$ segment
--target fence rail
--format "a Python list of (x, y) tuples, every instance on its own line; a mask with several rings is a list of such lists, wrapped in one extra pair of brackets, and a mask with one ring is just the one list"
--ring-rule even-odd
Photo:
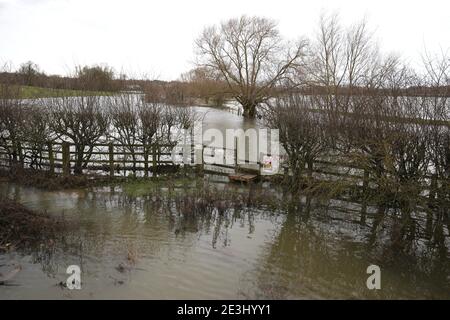
[[(108, 171), (111, 176), (114, 176), (116, 172), (120, 171), (139, 170), (144, 170), (146, 176), (149, 172), (156, 172), (157, 166), (166, 166), (174, 163), (172, 151), (173, 145), (162, 144), (140, 145), (136, 144), (130, 145), (124, 145), (113, 143), (96, 143), (84, 148), (82, 162), (83, 169), (88, 170), (97, 170)], [(73, 143), (53, 141), (42, 144), (38, 147), (33, 143), (25, 141), (15, 146), (11, 144), (6, 145), (0, 148), (0, 166), (8, 168), (12, 165), (47, 170), (53, 173), (57, 171), (64, 174), (70, 174), (77, 160), (78, 153)], [(132, 148), (137, 150), (133, 151), (127, 150)]]
[[(84, 157), (82, 170), (90, 170), (101, 171), (111, 176), (140, 172), (145, 177), (156, 175), (159, 169), (169, 166), (178, 166), (181, 162), (186, 166), (197, 166), (202, 172), (225, 173), (237, 172), (239, 170), (251, 170), (260, 173), (263, 164), (260, 157), (256, 162), (238, 158), (238, 146), (236, 138), (234, 148), (217, 147), (204, 145), (186, 144), (190, 151), (175, 151), (173, 145), (163, 144), (144, 145), (140, 144), (126, 145), (102, 142), (96, 143), (83, 150)], [(54, 173), (70, 174), (77, 161), (77, 154), (74, 144), (66, 142), (55, 141), (41, 144), (41, 148), (30, 142), (23, 142), (15, 146), (9, 144), (0, 148), (0, 167), (7, 168), (18, 166), (44, 170)], [(322, 180), (345, 179), (366, 187), (370, 184), (371, 178), (367, 171), (341, 159), (334, 159), (330, 155), (329, 159), (323, 158), (317, 160), (306, 168), (307, 174)], [(429, 189), (438, 182), (433, 180), (434, 178), (431, 174), (423, 177), (427, 182)], [(280, 174), (289, 174), (288, 169), (280, 164)], [(217, 155), (219, 151), (222, 155), (222, 160), (217, 162), (211, 161), (207, 158), (218, 159)], [(183, 162), (175, 158), (183, 156)], [(253, 165), (252, 169), (247, 165)]]

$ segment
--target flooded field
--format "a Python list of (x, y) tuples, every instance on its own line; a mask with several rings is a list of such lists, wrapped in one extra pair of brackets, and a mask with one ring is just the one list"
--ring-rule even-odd
[[(374, 190), (370, 202), (361, 198), (354, 187), (349, 188), (344, 177), (356, 170), (340, 166), (328, 182), (319, 179), (331, 174), (326, 165), (317, 165), (314, 177), (321, 181), (319, 195), (304, 190), (295, 195), (283, 189), (283, 184), (266, 182), (248, 185), (229, 184), (227, 176), (193, 175), (189, 172), (159, 179), (133, 180), (120, 185), (59, 191), (48, 191), (4, 181), (0, 183), (0, 194), (38, 212), (46, 212), (56, 218), (62, 217), (70, 227), (50, 243), (35, 243), (24, 250), (0, 250), (0, 299), (86, 299), (134, 299), (385, 299), (421, 298), (434, 299), (450, 299), (450, 223), (446, 201), (427, 205), (426, 193), (419, 193), (395, 200)], [(256, 120), (247, 120), (224, 109), (195, 107), (196, 116), (202, 121), (202, 132), (212, 129), (223, 133), (228, 129), (265, 128)], [(81, 268), (82, 290), (66, 289), (67, 268), (74, 264)], [(366, 284), (369, 275), (366, 270), (372, 264), (381, 268), (381, 290), (369, 290)], [(333, 192), (336, 196), (326, 195), (333, 183), (339, 190), (348, 187), (348, 192)], [(1, 284), (1, 276), (11, 274), (19, 265), (21, 269), (9, 280)], [(220, 147), (220, 140), (206, 141), (213, 147)], [(248, 153), (258, 146), (249, 144)], [(123, 169), (120, 175), (130, 174)]]
[[(12, 261), (21, 265), (22, 269), (13, 279), (0, 287), (0, 299), (32, 298), (43, 299), (115, 298), (176, 299), (234, 299), (263, 298), (286, 299), (343, 298), (450, 298), (449, 237), (448, 225), (436, 224), (430, 238), (419, 232), (416, 238), (397, 242), (396, 211), (391, 212), (380, 221), (380, 214), (388, 212), (386, 208), (368, 207), (362, 212), (362, 205), (341, 200), (305, 198), (293, 202), (280, 192), (266, 186), (247, 187), (200, 180), (154, 186), (151, 182), (83, 190), (47, 191), (1, 182), (0, 192), (32, 209), (44, 211), (56, 217), (63, 216), (72, 227), (62, 239), (51, 245), (37, 244), (25, 252), (1, 253), (0, 258), (0, 273), (9, 268)], [(70, 265), (80, 265), (81, 271), (82, 290), (69, 290), (60, 285), (67, 280), (66, 268)], [(381, 267), (381, 290), (367, 290), (367, 268), (372, 263)], [(418, 231), (425, 221), (416, 220)]]
[[(142, 5), (145, 1), (95, 4), (76, 1), (0, 1), (0, 25), (4, 26), (0, 73), (0, 300), (48, 300), (153, 299), (163, 310), (148, 308), (151, 312), (183, 317), (226, 315), (276, 316), (289, 309), (268, 304), (224, 304), (222, 311), (211, 306), (191, 306), (182, 300), (394, 300), (409, 299), (450, 300), (450, 53), (448, 12), (441, 3), (408, 4), (407, 11), (393, 3), (360, 5), (353, 1), (294, 3), (227, 3), (226, 7), (197, 2)], [(176, 313), (162, 305), (160, 300), (176, 300)]]

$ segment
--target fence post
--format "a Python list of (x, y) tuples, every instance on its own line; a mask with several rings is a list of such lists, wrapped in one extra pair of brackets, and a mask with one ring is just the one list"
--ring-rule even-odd
[(191, 152), (190, 165), (196, 164), (195, 163), (195, 144), (191, 143), (190, 148)]
[(18, 156), (19, 160), (19, 164), (20, 168), (24, 168), (24, 160), (22, 147), (20, 142), (18, 142), (17, 147)]
[(144, 157), (144, 177), (148, 178), (148, 148), (145, 144), (143, 147)]
[(364, 169), (363, 186), (363, 192), (367, 192), (367, 191), (369, 184), (369, 171), (366, 169)]
[(204, 170), (203, 163), (203, 157), (204, 147), (202, 144), (201, 148), (194, 149), (196, 150), (196, 156), (195, 161), (196, 159), (196, 164), (197, 172), (202, 174)]
[(152, 166), (153, 176), (156, 177), (157, 173), (157, 150), (156, 145), (155, 143), (152, 147)]
[(52, 142), (48, 141), (50, 142), (47, 142), (48, 153), (49, 165), (49, 172), (52, 174), (54, 174), (55, 169), (54, 162), (54, 155), (52, 147)]
[(238, 169), (238, 142), (237, 137), (234, 137), (234, 161), (235, 173), (237, 173)]
[(360, 220), (360, 224), (364, 224), (363, 225), (366, 223), (367, 209), (367, 198), (368, 198), (366, 193), (367, 193), (369, 185), (369, 176), (370, 178), (369, 171), (366, 169), (364, 169), (363, 180), (363, 193), (361, 208)]
[(70, 144), (66, 142), (63, 142), (62, 145), (62, 154), (63, 170), (63, 174), (65, 175), (69, 175), (70, 173)]
[(261, 152), (259, 153), (258, 162), (257, 164), (258, 166), (259, 175), (262, 175), (263, 163), (264, 154), (265, 153)]
[(114, 177), (114, 145), (111, 143), (109, 143), (109, 162), (110, 176), (111, 178)]

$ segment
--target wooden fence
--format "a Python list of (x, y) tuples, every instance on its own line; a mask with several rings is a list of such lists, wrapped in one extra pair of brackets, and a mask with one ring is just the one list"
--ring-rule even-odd
[[(259, 170), (260, 161), (254, 163), (245, 159), (238, 159), (237, 152), (237, 139), (235, 139), (235, 147), (231, 149), (192, 144), (182, 145), (183, 149), (177, 151), (173, 145), (163, 144), (154, 144), (146, 146), (141, 144), (125, 145), (107, 142), (94, 144), (83, 151), (84, 156), (89, 155), (89, 160), (85, 160), (84, 170), (109, 172), (109, 176), (115, 176), (120, 172), (124, 173), (129, 171), (142, 172), (147, 176), (149, 172), (156, 173), (158, 168), (178, 165), (195, 166), (207, 171), (214, 171), (220, 173), (219, 167), (236, 171), (245, 166), (253, 165), (253, 170)], [(57, 173), (70, 174), (76, 161), (77, 152), (73, 143), (63, 142), (48, 142), (39, 148), (33, 147), (33, 143), (23, 141), (14, 148), (11, 144), (5, 147), (0, 147), (0, 167), (8, 168), (13, 165), (25, 168), (33, 168)], [(211, 158), (217, 159), (217, 153), (223, 153), (224, 158), (215, 163), (210, 161)], [(10, 157), (11, 152), (6, 149), (15, 150), (15, 159)], [(214, 167), (211, 169), (205, 169), (205, 165)], [(93, 148), (89, 152), (88, 148)]]
[[(260, 157), (256, 163), (245, 159), (238, 159), (238, 146), (236, 137), (233, 149), (190, 144), (184, 146), (184, 151), (175, 151), (173, 145), (152, 144), (147, 146), (141, 145), (124, 145), (106, 142), (93, 144), (90, 156), (83, 170), (88, 171), (100, 171), (111, 176), (123, 175), (139, 173), (148, 178), (150, 172), (154, 176), (162, 169), (179, 165), (190, 166), (196, 166), (201, 172), (222, 173), (228, 174), (240, 171), (251, 171), (260, 175), (262, 165)], [(16, 147), (16, 159), (12, 159), (5, 148), (0, 148), (0, 167), (7, 168), (14, 166), (44, 170), (54, 173), (70, 174), (74, 168), (76, 153), (74, 144), (66, 142), (47, 142), (44, 148), (37, 150), (32, 143), (23, 142)], [(331, 157), (320, 159), (309, 165), (306, 171), (316, 179), (325, 180), (346, 180), (367, 188), (371, 180), (369, 173), (363, 169), (353, 166), (342, 159)], [(424, 177), (427, 182), (425, 188), (433, 189), (433, 185), (440, 183), (431, 176)], [(279, 174), (289, 174), (288, 169), (280, 163)], [(215, 163), (211, 158), (217, 159), (217, 152), (223, 155), (222, 161)], [(181, 156), (183, 159), (174, 159)]]
[[(86, 147), (83, 153), (85, 157), (89, 154), (89, 159), (84, 158), (82, 169), (107, 172), (112, 176), (121, 171), (143, 171), (147, 177), (149, 172), (156, 172), (158, 167), (165, 166), (169, 166), (173, 164), (171, 145), (166, 145), (154, 144), (146, 146), (142, 145), (124, 145), (112, 143), (96, 143), (92, 145), (92, 150), (87, 150), (91, 147)], [(5, 148), (0, 148), (0, 166), (7, 168), (13, 165), (44, 170), (66, 174), (70, 174), (76, 161), (76, 157), (77, 153), (74, 144), (66, 142), (47, 142), (43, 148), (34, 148), (32, 143), (28, 143), (24, 142), (16, 146), (16, 159), (12, 159)], [(13, 146), (9, 144), (8, 148), (12, 150)]]

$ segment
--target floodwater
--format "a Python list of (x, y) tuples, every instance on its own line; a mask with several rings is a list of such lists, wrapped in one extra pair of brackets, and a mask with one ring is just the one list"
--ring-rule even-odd
[[(23, 268), (14, 278), (0, 286), (0, 299), (230, 299), (315, 299), (320, 298), (355, 299), (450, 298), (450, 230), (447, 213), (435, 215), (440, 219), (428, 221), (420, 210), (408, 212), (417, 231), (406, 237), (400, 236), (402, 211), (378, 206), (365, 205), (337, 199), (319, 199), (303, 197), (292, 205), (283, 200), (283, 192), (269, 185), (260, 189), (269, 190), (278, 201), (276, 206), (249, 203), (224, 209), (216, 208), (206, 215), (190, 215), (179, 208), (169, 195), (164, 195), (165, 188), (161, 188), (162, 196), (143, 190), (131, 193), (119, 186), (76, 190), (48, 191), (1, 182), (0, 192), (34, 210), (45, 211), (56, 217), (62, 216), (71, 226), (65, 235), (52, 246), (38, 244), (25, 252), (0, 253), (0, 273), (4, 273), (14, 262)], [(210, 128), (220, 130), (259, 127), (255, 123), (221, 110), (197, 107), (196, 111), (203, 116), (203, 130)], [(82, 290), (70, 290), (59, 284), (67, 280), (66, 268), (71, 265), (81, 266)], [(218, 196), (223, 196), (229, 188), (245, 196), (256, 192), (253, 187), (237, 186), (221, 182), (225, 179), (214, 178)], [(369, 290), (366, 283), (368, 277), (367, 268), (374, 263), (381, 269), (381, 290)]]
[[(57, 217), (62, 215), (73, 226), (64, 238), (50, 247), (42, 246), (25, 253), (9, 253), (0, 255), (0, 265), (5, 269), (13, 260), (23, 268), (13, 279), (0, 287), (0, 299), (78, 299), (82, 298), (161, 299), (230, 299), (267, 298), (274, 299), (359, 298), (450, 298), (449, 250), (448, 231), (442, 225), (440, 231), (446, 237), (441, 244), (417, 238), (403, 246), (393, 243), (388, 223), (375, 232), (373, 226), (380, 208), (368, 207), (362, 223), (361, 206), (354, 203), (336, 200), (303, 199), (297, 206), (283, 208), (248, 205), (240, 209), (230, 208), (221, 213), (214, 209), (209, 216), (194, 215), (190, 217), (172, 205), (165, 206), (174, 209), (167, 211), (155, 203), (167, 203), (155, 194), (142, 192), (131, 195), (118, 187), (105, 187), (88, 190), (45, 191), (2, 182), (0, 191), (30, 208), (46, 212)], [(70, 290), (59, 285), (67, 279), (66, 269), (70, 265), (81, 266), (82, 290)], [(366, 285), (367, 267), (376, 263), (381, 269), (381, 290), (369, 290)], [(215, 182), (224, 191), (233, 188), (245, 195), (253, 191), (249, 188)], [(400, 249), (415, 247), (413, 252), (401, 254)]]
[[(278, 132), (267, 127), (258, 119), (247, 119), (237, 115), (236, 110), (237, 106), (230, 103), (227, 107), (222, 109), (209, 107), (194, 107), (196, 118), (202, 121), (201, 134), (196, 136), (195, 144), (201, 143), (204, 146), (209, 146), (204, 151), (204, 161), (208, 163), (215, 163), (233, 165), (235, 156), (235, 148), (237, 148), (237, 158), (240, 167), (259, 171), (259, 165), (256, 163), (263, 160), (263, 155), (271, 154), (274, 167), (274, 174), (280, 169), (278, 154), (283, 156), (284, 152), (278, 141)], [(227, 173), (232, 173), (232, 170), (220, 170)], [(234, 145), (234, 138), (237, 137), (237, 146)], [(218, 170), (217, 166), (214, 170)]]

